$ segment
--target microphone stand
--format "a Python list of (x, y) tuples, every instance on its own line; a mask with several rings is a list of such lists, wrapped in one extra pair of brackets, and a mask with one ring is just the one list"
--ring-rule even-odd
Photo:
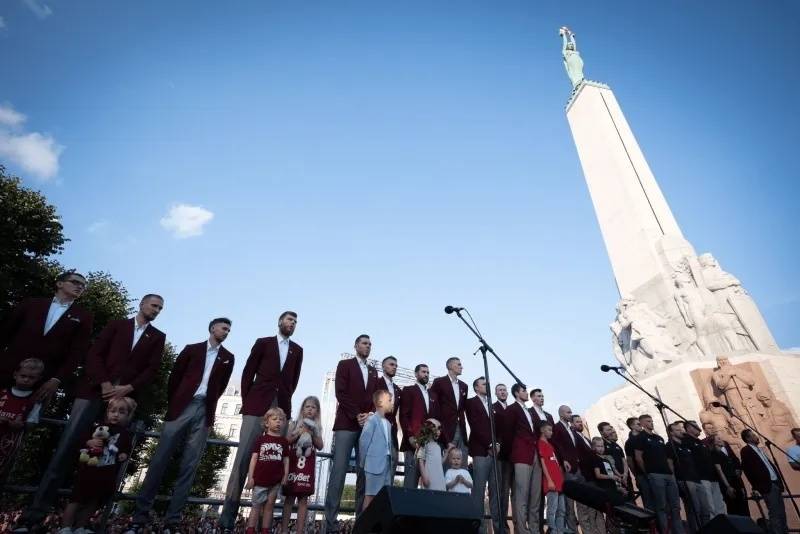
[[(610, 367), (609, 369), (643, 393), (653, 401), (659, 413), (667, 434), (667, 440), (672, 450), (676, 466), (676, 472), (680, 466), (680, 461), (674, 443), (669, 434), (669, 424), (666, 415), (667, 410), (673, 413), (679, 419), (683, 421), (687, 421), (687, 419), (666, 404), (658, 397), (652, 394), (647, 390), (632, 377), (630, 378), (621, 373), (627, 369), (621, 369), (617, 367)], [(689, 510), (694, 517), (699, 529), (702, 525), (699, 510), (696, 510), (690, 494), (684, 503), (687, 509), (687, 517)]]
[(771, 456), (779, 478), (782, 482), (791, 501), (798, 518), (800, 518), (800, 511), (794, 495), (790, 489), (783, 473), (779, 465), (773, 448), (777, 449), (791, 460), (791, 457), (788, 452), (773, 442), (756, 428), (748, 423), (741, 417), (736, 412), (732, 406), (717, 403), (726, 410), (729, 414), (740, 422), (748, 429), (752, 431), (763, 439)]
[[(484, 373), (486, 384), (487, 403), (489, 408), (488, 412), (490, 423), (493, 478), (492, 483), (493, 485), (497, 510), (495, 510), (499, 523), (507, 525), (504, 511), (501, 508), (501, 498), (497, 460), (498, 445), (496, 435), (496, 428), (489, 373), (487, 353), (491, 353), (494, 357), (513, 378), (516, 382), (521, 383), (518, 377), (514, 374), (497, 354), (489, 345), (476, 328), (467, 321), (462, 315), (460, 310), (454, 310), (456, 314), (472, 333), (476, 336), (480, 343), (479, 349), (482, 355), (484, 367)], [(507, 530), (501, 526), (501, 531)]]

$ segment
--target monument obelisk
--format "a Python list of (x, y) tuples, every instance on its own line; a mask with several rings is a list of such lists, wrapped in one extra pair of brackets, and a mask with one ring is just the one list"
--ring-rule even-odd
[[(620, 295), (615, 317), (610, 326), (613, 353), (630, 374), (687, 417), (715, 424), (727, 441), (736, 442), (743, 425), (710, 403), (717, 402), (737, 408), (740, 416), (781, 445), (790, 443), (789, 429), (797, 425), (800, 402), (800, 357), (780, 351), (758, 307), (737, 278), (723, 270), (711, 254), (698, 255), (680, 228), (609, 85), (584, 78), (583, 63), (572, 31), (562, 26), (562, 58), (573, 89), (565, 110)], [(600, 398), (585, 414), (590, 423), (611, 422), (622, 436), (627, 435), (626, 418), (655, 410), (650, 402), (631, 386), (622, 387)]]

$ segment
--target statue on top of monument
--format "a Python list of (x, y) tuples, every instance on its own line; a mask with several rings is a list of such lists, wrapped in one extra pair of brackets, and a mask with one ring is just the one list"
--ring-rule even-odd
[(612, 346), (615, 355), (622, 365), (631, 367), (636, 375), (643, 376), (667, 365), (678, 359), (678, 355), (675, 351), (675, 344), (667, 329), (667, 321), (645, 303), (637, 302), (633, 297), (625, 296), (620, 301), (617, 307), (617, 316), (610, 326), (612, 333)]
[(733, 293), (742, 294), (747, 294), (741, 283), (736, 277), (721, 269), (717, 260), (711, 253), (705, 253), (698, 256), (698, 261), (702, 269), (702, 276), (708, 289), (713, 292), (724, 290), (730, 288)]
[(574, 91), (584, 79), (583, 68), (583, 61), (577, 49), (575, 35), (568, 27), (564, 26), (559, 29), (559, 34), (562, 38), (562, 52), (563, 62), (568, 76), (572, 84)]

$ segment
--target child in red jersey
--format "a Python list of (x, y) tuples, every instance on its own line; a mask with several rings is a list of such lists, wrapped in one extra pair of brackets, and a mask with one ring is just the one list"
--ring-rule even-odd
[(542, 477), (543, 493), (546, 498), (546, 518), (552, 534), (562, 534), (565, 530), (565, 520), (566, 506), (563, 490), (564, 476), (553, 446), (550, 442), (553, 434), (552, 425), (547, 421), (541, 421), (538, 426), (540, 435), (537, 445), (542, 467)]
[(261, 534), (269, 534), (273, 518), (273, 511), (279, 488), (287, 483), (289, 468), (289, 443), (282, 435), (283, 428), (286, 423), (286, 416), (282, 409), (275, 407), (267, 411), (264, 417), (265, 434), (258, 438), (254, 444), (249, 467), (248, 478), (245, 488), (252, 489), (252, 509), (247, 522), (246, 534), (254, 534), (259, 520), (263, 514)]
[(24, 433), (25, 425), (33, 411), (35, 406), (39, 406), (34, 399), (34, 386), (39, 380), (44, 369), (44, 364), (40, 359), (30, 358), (21, 361), (13, 375), (14, 387), (0, 389), (0, 486), (3, 483), (13, 464), (14, 458)]
[[(287, 434), (287, 440), (292, 446), (289, 457), (289, 472), (287, 483), (283, 488), (284, 499), (283, 531), (288, 533), (292, 506), (296, 497), (297, 500), (297, 510), (296, 533), (304, 532), (308, 503), (308, 497), (315, 492), (315, 469), (316, 451), (324, 448), (321, 433), (320, 406), (320, 400), (314, 396), (310, 396), (303, 400), (297, 420), (290, 423)], [(310, 435), (311, 447), (302, 446), (308, 440), (304, 434)]]
[[(80, 529), (85, 528), (90, 517), (106, 503), (117, 491), (117, 481), (120, 467), (130, 455), (133, 438), (127, 428), (137, 405), (136, 401), (128, 397), (109, 400), (105, 420), (102, 425), (93, 425), (83, 441), (85, 447), (81, 449), (81, 462), (75, 478), (71, 500), (62, 513), (62, 528), (58, 534), (72, 534), (74, 526)], [(90, 455), (94, 461), (86, 461)], [(98, 438), (102, 434), (108, 438)], [(98, 427), (104, 428), (97, 432)]]

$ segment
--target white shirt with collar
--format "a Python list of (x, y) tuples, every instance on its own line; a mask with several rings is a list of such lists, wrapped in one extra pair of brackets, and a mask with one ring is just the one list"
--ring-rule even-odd
[(365, 389), (366, 389), (368, 381), (368, 367), (366, 358), (362, 359), (360, 356), (356, 356), (356, 360), (359, 366), (362, 376)]
[(564, 425), (562, 426), (566, 429), (569, 436), (573, 444), (573, 446), (576, 444), (575, 439), (575, 437), (572, 431), (570, 424), (567, 423), (562, 420), (559, 420), (559, 424)]
[(149, 324), (149, 322), (146, 322), (141, 325), (138, 324), (137, 317), (134, 317), (133, 320), (134, 324), (133, 337), (133, 342), (131, 347), (131, 351), (135, 347), (144, 332)]
[(279, 332), (276, 337), (279, 353), (279, 359), (280, 369), (282, 370), (285, 364), (288, 354), (290, 342), (290, 337), (285, 337)]
[(394, 385), (392, 380), (393, 379), (384, 375), (383, 378), (386, 384), (388, 392), (390, 393), (391, 397), (393, 403), (395, 403), (395, 394)]
[(489, 409), (487, 396), (478, 394), (479, 395), (475, 395), (480, 399), (483, 406), (487, 413), (487, 416), (489, 413)]
[(775, 471), (772, 466), (771, 462), (769, 461), (764, 453), (758, 446), (748, 443), (748, 444), (757, 454), (767, 468), (770, 476), (771, 481), (777, 481), (778, 477)]
[(207, 393), (207, 388), (210, 375), (222, 344), (218, 344), (215, 348), (211, 345), (210, 341), (207, 341), (206, 346), (206, 354), (203, 375), (200, 384), (194, 394), (195, 397), (205, 397)]
[(421, 391), (425, 403), (426, 409), (426, 410), (429, 414), (430, 410), (430, 408), (429, 395), (426, 386), (417, 382), (417, 385)]
[(547, 418), (543, 408), (533, 403), (533, 407), (540, 419), (540, 420), (544, 421), (548, 419)]
[(499, 400), (498, 401), (503, 408), (505, 410), (507, 407), (507, 401)]
[(448, 374), (453, 390), (457, 409), (459, 407), (460, 399), (460, 386), (459, 382), (458, 377), (450, 377)]
[(534, 429), (533, 424), (532, 418), (530, 413), (523, 402), (522, 402), (518, 400), (516, 402), (519, 404), (529, 424), (529, 425), (532, 430)]
[(44, 334), (47, 334), (50, 330), (67, 310), (72, 305), (73, 301), (62, 302), (54, 297), (50, 305), (44, 327)]

